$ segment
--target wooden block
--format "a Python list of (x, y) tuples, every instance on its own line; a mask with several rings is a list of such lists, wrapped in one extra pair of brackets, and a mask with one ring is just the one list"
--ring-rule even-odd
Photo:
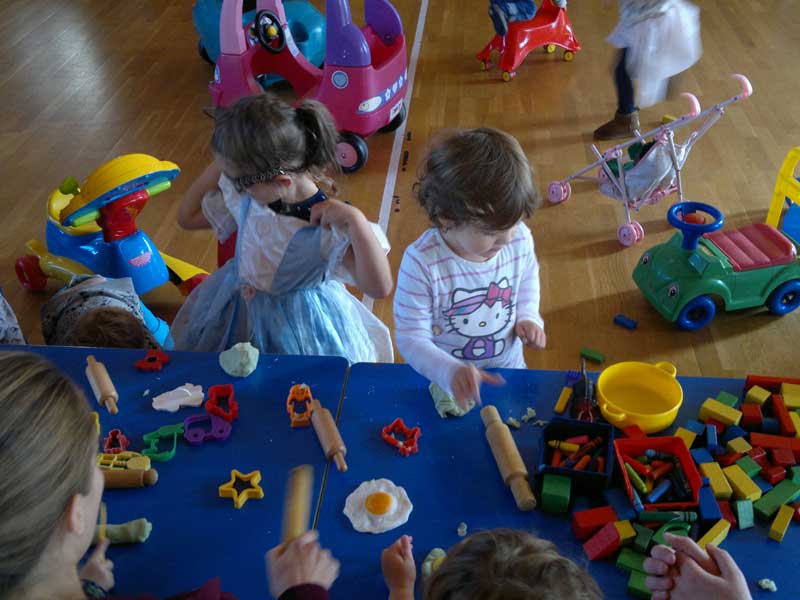
[(730, 502), (726, 501), (719, 501), (718, 504), (723, 518), (729, 522), (733, 527), (737, 527), (737, 520), (733, 512)]
[(778, 394), (773, 394), (771, 397), (772, 408), (774, 417), (778, 420), (780, 429), (780, 434), (784, 436), (796, 436), (797, 432), (790, 417), (788, 409), (785, 404), (783, 398)]
[(745, 396), (744, 402), (749, 403), (753, 403), (761, 406), (770, 398), (771, 394), (769, 391), (757, 385), (753, 385), (747, 392)]
[(708, 398), (701, 406), (699, 413), (699, 419), (705, 423), (709, 419), (713, 419), (727, 426), (732, 425), (738, 425), (741, 419), (742, 415), (741, 411), (732, 408), (712, 398)]
[(613, 508), (609, 506), (596, 508), (587, 510), (573, 512), (573, 530), (576, 536), (579, 540), (583, 541), (592, 536), (595, 532), (608, 523), (617, 521), (618, 517)]
[(722, 391), (717, 395), (716, 400), (730, 407), (734, 408), (738, 402), (738, 397), (728, 392)]
[(615, 526), (619, 535), (621, 545), (626, 545), (636, 538), (637, 533), (630, 522), (631, 521), (626, 520), (616, 521)]
[(719, 464), (715, 462), (705, 463), (700, 465), (700, 470), (703, 476), (709, 478), (714, 495), (717, 500), (727, 500), (731, 498), (733, 492)]
[(748, 455), (741, 458), (737, 460), (735, 464), (739, 466), (746, 475), (750, 478), (754, 477), (760, 473), (763, 467), (761, 465)]
[(627, 590), (628, 595), (637, 598), (641, 598), (649, 600), (652, 596), (652, 592), (646, 584), (647, 575), (644, 573), (633, 569), (630, 574)]
[(740, 405), (740, 409), (743, 415), (741, 423), (742, 427), (748, 430), (755, 430), (761, 428), (763, 420), (763, 414), (760, 405), (748, 403), (744, 403)]
[(783, 398), (785, 405), (790, 409), (796, 409), (800, 408), (800, 385), (785, 382), (781, 384), (780, 393)]
[(789, 480), (784, 480), (779, 483), (771, 490), (762, 496), (759, 500), (754, 503), (754, 512), (760, 518), (766, 520), (772, 517), (778, 511), (779, 507), (788, 503), (795, 501), (800, 495), (800, 485), (796, 484)]
[(775, 448), (770, 451), (772, 458), (772, 464), (786, 468), (793, 466), (797, 463), (794, 454), (790, 449), (784, 448)]
[[(675, 436), (681, 438), (687, 446), (687, 449), (691, 449), (692, 446), (697, 436), (696, 434), (689, 430), (682, 427), (680, 427), (675, 431)], [(797, 417), (800, 418), (800, 416)]]
[(612, 555), (618, 550), (620, 543), (619, 534), (614, 523), (608, 523), (582, 545), (585, 551), (590, 560), (597, 560)]
[(744, 529), (752, 527), (754, 525), (753, 502), (749, 500), (740, 500), (733, 502), (733, 510), (737, 520), (739, 529)]
[(726, 519), (721, 519), (715, 523), (707, 533), (699, 539), (697, 543), (700, 548), (705, 549), (706, 545), (710, 544), (718, 546), (725, 540), (730, 530), (731, 525)]
[(745, 453), (752, 449), (752, 447), (743, 437), (739, 437), (729, 441), (726, 447), (729, 452), (738, 453)]
[(590, 361), (597, 363), (603, 363), (606, 357), (600, 352), (596, 350), (587, 347), (581, 349), (580, 356)]
[(761, 498), (762, 493), (759, 487), (745, 473), (737, 463), (723, 469), (723, 472), (731, 487), (733, 497), (738, 500), (750, 500), (755, 501)]
[(769, 533), (769, 537), (779, 542), (782, 542), (794, 514), (792, 507), (786, 505), (782, 505), (771, 525)]
[(789, 415), (796, 432), (795, 437), (800, 438), (800, 414), (794, 411), (790, 411)]
[(633, 544), (634, 548), (638, 551), (645, 554), (648, 552), (649, 546), (654, 534), (653, 530), (637, 523), (636, 522), (633, 526), (637, 533), (636, 537)]
[(643, 563), (647, 556), (629, 548), (623, 548), (618, 557), (616, 563), (617, 568), (629, 572), (637, 571), (644, 572)]

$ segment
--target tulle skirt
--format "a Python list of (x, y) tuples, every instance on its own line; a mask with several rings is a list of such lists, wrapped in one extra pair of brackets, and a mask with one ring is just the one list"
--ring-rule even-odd
[(216, 352), (226, 350), (236, 343), (248, 341), (264, 353), (343, 356), (351, 362), (393, 362), (393, 352), (388, 328), (370, 312), (338, 281), (329, 280), (312, 287), (299, 289), (279, 295), (258, 291), (247, 293), (241, 284), (233, 259), (212, 275), (192, 292), (178, 313), (171, 329), (171, 336), (176, 350)]

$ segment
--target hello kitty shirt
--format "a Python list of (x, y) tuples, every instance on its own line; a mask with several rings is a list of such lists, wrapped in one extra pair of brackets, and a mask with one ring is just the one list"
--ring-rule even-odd
[(394, 321), (396, 342), (400, 354), (415, 370), (451, 393), (450, 383), (456, 370), (465, 362), (479, 367), (525, 368), (522, 343), (513, 330), (517, 321), (529, 320), (544, 328), (543, 320), (539, 312), (540, 295), (538, 262), (535, 255), (532, 235), (528, 227), (520, 222), (516, 227), (512, 240), (492, 258), (484, 262), (473, 262), (458, 256), (447, 245), (436, 228), (429, 229), (405, 251), (400, 267), (394, 299)]

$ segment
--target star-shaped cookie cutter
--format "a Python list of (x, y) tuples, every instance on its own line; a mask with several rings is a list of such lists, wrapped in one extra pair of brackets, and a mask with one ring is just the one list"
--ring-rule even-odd
[[(406, 426), (401, 418), (396, 418), (391, 424), (383, 428), (381, 432), (382, 438), (387, 443), (396, 448), (401, 455), (406, 456), (418, 452), (418, 441), (421, 436), (421, 430), (419, 426), (412, 428)], [(403, 439), (398, 439), (397, 434), (403, 435)]]
[[(232, 498), (235, 509), (240, 509), (248, 499), (264, 499), (264, 493), (259, 484), (261, 480), (261, 474), (259, 470), (244, 474), (234, 468), (231, 472), (231, 480), (218, 488), (218, 493), (220, 498)], [(250, 484), (251, 487), (239, 492), (236, 488), (236, 484), (237, 480)]]

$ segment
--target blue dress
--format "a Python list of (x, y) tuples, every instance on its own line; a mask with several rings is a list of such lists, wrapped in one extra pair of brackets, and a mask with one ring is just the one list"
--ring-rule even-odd
[[(278, 213), (235, 192), (230, 181), (223, 175), (219, 181), (220, 191), (207, 194), (203, 202), (203, 210), (218, 237), (223, 240), (234, 230), (238, 230), (236, 255), (192, 292), (176, 316), (171, 333), (176, 350), (222, 351), (239, 342), (248, 341), (264, 353), (343, 356), (351, 362), (393, 362), (393, 355), (389, 329), (344, 287), (343, 282), (352, 283), (352, 279), (342, 263), (350, 242), (346, 234), (330, 229), (310, 225), (302, 219)], [(389, 246), (379, 228), (372, 228), (387, 251)]]

